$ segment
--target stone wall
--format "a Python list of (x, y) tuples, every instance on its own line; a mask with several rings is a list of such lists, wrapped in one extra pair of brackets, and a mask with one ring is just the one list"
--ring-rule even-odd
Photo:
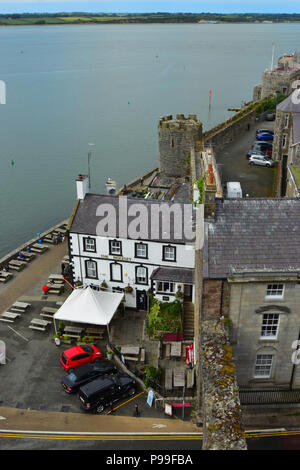
[(223, 323), (218, 320), (204, 320), (201, 324), (201, 360), (202, 404), (203, 426), (203, 450), (247, 450), (246, 442), (241, 423), (241, 408), (239, 398), (238, 388), (235, 377), (235, 369), (227, 330)]
[(213, 150), (216, 159), (218, 159), (218, 155), (231, 143), (245, 132), (246, 132), (255, 124), (256, 118), (256, 110), (252, 108), (246, 109), (238, 113), (234, 116), (211, 129), (203, 134), (203, 140), (205, 144), (211, 146)]

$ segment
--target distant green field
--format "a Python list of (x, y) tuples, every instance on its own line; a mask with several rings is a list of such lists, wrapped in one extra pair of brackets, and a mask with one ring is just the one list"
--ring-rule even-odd
[(270, 21), (275, 23), (294, 22), (300, 22), (300, 14), (231, 14), (201, 13), (197, 14), (191, 13), (154, 13), (132, 14), (89, 14), (81, 12), (75, 12), (70, 14), (64, 13), (39, 15), (41, 14), (12, 14), (0, 15), (0, 25), (39, 25), (60, 24), (113, 23), (197, 23), (201, 20), (220, 23), (248, 23)]

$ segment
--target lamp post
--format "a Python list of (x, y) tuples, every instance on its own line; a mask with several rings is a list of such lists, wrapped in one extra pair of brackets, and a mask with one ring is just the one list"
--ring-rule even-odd
[[(89, 150), (88, 155), (88, 169), (89, 185), (89, 190), (91, 187), (91, 181), (90, 168), (91, 154), (91, 150)], [(89, 143), (88, 145), (91, 147), (95, 145), (94, 143)]]

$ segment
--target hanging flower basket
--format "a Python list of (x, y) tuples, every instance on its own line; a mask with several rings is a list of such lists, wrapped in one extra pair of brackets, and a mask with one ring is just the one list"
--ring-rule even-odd
[(129, 285), (127, 286), (126, 286), (124, 290), (125, 290), (125, 293), (132, 293), (133, 291), (133, 287)]

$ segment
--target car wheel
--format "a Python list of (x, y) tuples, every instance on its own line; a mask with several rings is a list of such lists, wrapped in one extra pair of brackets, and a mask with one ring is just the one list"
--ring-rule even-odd
[(254, 163), (253, 162), (249, 162), (250, 165), (254, 165)]
[(100, 405), (97, 405), (96, 409), (96, 413), (100, 413), (99, 414), (103, 412), (104, 410), (104, 405), (102, 404), (98, 404)]
[(266, 164), (266, 167), (270, 168), (271, 165), (270, 164)]

